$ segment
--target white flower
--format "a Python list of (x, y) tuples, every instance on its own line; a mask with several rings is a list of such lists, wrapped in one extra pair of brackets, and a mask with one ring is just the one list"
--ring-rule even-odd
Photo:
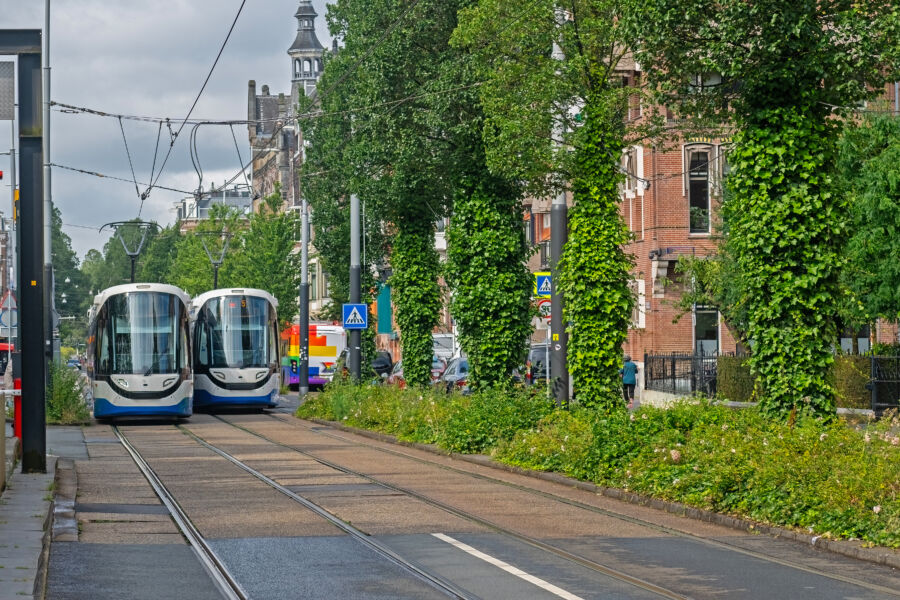
[(826, 433), (822, 433), (819, 437), (820, 442), (821, 441), (823, 441), (827, 438), (827, 434)]
[(763, 439), (763, 446), (768, 446), (768, 444), (767, 439)]
[(865, 443), (869, 443), (871, 440), (869, 433), (866, 433), (863, 438)]
[(731, 453), (736, 453), (736, 449), (735, 448), (731, 448)]
[(722, 426), (722, 430), (724, 431), (728, 429), (728, 424), (723, 424)]
[(671, 459), (674, 463), (678, 463), (681, 459), (682, 458), (682, 454), (680, 451), (672, 449), (669, 453)]
[(675, 478), (672, 482), (673, 485), (677, 485), (678, 484), (680, 480), (679, 478)]
[(535, 454), (534, 453), (536, 449), (535, 447), (531, 447), (529, 451), (531, 454)]
[(881, 506), (879, 505), (877, 505), (873, 507), (873, 511), (875, 514), (879, 514), (881, 510)]
[(646, 420), (648, 417), (646, 413), (642, 414), (642, 419)]
[(635, 417), (633, 413), (629, 415), (630, 420), (633, 421), (635, 420)]

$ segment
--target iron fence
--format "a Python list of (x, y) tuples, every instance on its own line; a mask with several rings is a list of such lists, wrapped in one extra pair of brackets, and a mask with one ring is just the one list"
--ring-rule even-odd
[(871, 363), (870, 380), (866, 387), (871, 391), (872, 410), (879, 416), (889, 409), (900, 409), (900, 356), (871, 356)]
[(677, 394), (689, 394), (700, 393), (713, 398), (716, 394), (717, 366), (717, 354), (683, 354), (674, 353), (670, 354), (644, 354), (644, 389)]

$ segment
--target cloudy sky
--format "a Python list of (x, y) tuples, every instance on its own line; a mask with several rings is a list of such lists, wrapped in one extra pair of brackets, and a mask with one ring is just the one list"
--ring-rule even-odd
[[(202, 84), (242, 0), (51, 0), (51, 98), (57, 102), (121, 114), (166, 117), (180, 124)], [(54, 110), (51, 114), (51, 159), (54, 163), (129, 179), (128, 183), (94, 177), (60, 169), (53, 169), (53, 201), (61, 210), (66, 232), (81, 257), (89, 248), (100, 248), (107, 238), (95, 229), (104, 223), (137, 217), (140, 201), (135, 192), (118, 120), (83, 114), (67, 114)], [(233, 34), (191, 118), (247, 119), (247, 80), (255, 79), (258, 91), (265, 83), (273, 93), (290, 92), (290, 62), (285, 52), (295, 38), (297, 0), (247, 0)], [(223, 182), (241, 169), (228, 127), (205, 127), (199, 129), (198, 146), (205, 187)], [(124, 126), (138, 182), (149, 180), (157, 136), (157, 124), (124, 120)], [(196, 189), (198, 181), (188, 151), (190, 126), (185, 127), (157, 184), (184, 190)], [(42, 28), (44, 0), (0, 0), (0, 28)], [(184, 195), (155, 188), (143, 206), (142, 218), (168, 223), (174, 220), (172, 205)], [(312, 0), (317, 12), (318, 39), (327, 47), (331, 45), (325, 22), (326, 0)], [(244, 163), (250, 158), (246, 126), (234, 126)], [(0, 187), (0, 211), (9, 216), (9, 179), (5, 176)], [(7, 151), (11, 143), (10, 122), (0, 121), (0, 150)], [(160, 162), (168, 144), (164, 129), (160, 149)], [(8, 170), (8, 156), (0, 156), (0, 170)]]

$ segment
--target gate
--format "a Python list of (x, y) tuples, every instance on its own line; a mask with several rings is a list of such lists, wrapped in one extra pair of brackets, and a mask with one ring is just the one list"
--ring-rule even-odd
[(900, 356), (872, 356), (871, 361), (871, 374), (868, 386), (871, 391), (872, 408), (876, 416), (880, 416), (887, 410), (900, 408)]

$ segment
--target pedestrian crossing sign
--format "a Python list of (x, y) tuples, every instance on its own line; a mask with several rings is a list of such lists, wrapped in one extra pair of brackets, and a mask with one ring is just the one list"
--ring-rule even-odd
[(343, 325), (345, 329), (366, 329), (368, 313), (366, 304), (343, 304), (342, 309)]
[(552, 277), (550, 272), (534, 272), (535, 279), (534, 284), (534, 296), (540, 298), (546, 298), (551, 296), (552, 288)]

